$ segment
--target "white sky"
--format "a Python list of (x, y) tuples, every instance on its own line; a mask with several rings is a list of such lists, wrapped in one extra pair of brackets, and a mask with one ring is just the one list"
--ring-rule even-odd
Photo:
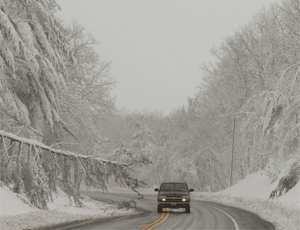
[(118, 82), (111, 94), (116, 97), (116, 106), (120, 109), (124, 107), (133, 110), (163, 111), (166, 116), (173, 109), (187, 104), (187, 98), (194, 96), (197, 91), (196, 87), (200, 85), (202, 73), (199, 65), (213, 60), (209, 50), (214, 46), (219, 46), (223, 38), (233, 34), (233, 30), (248, 23), (255, 14), (263, 7), (279, 1), (280, 0), (56, 0), (63, 9), (58, 15), (67, 22), (76, 19), (101, 43), (97, 49), (104, 61), (112, 61), (111, 75)]

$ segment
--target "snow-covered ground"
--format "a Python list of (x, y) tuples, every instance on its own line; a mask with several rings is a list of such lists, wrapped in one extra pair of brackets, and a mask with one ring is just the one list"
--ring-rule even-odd
[(207, 193), (195, 192), (192, 199), (211, 201), (248, 210), (259, 215), (263, 219), (275, 224), (276, 229), (285, 230), (300, 230), (300, 181), (289, 191), (280, 197), (272, 199), (268, 199), (271, 193), (278, 185), (280, 178), (288, 174), (291, 166), (295, 161), (296, 159), (286, 162), (286, 163), (275, 181), (272, 181), (272, 174), (262, 170), (254, 174), (248, 176), (247, 178), (228, 188), (219, 192), (211, 193)]
[(68, 198), (66, 194), (61, 191), (54, 197), (53, 202), (48, 203), (49, 210), (40, 210), (34, 207), (30, 206), (26, 199), (10, 191), (8, 187), (2, 186), (0, 189), (0, 199), (1, 203), (0, 212), (0, 229), (7, 230), (29, 229), (42, 227), (71, 222), (78, 220), (91, 220), (116, 216), (132, 214), (136, 211), (133, 210), (117, 209), (117, 207), (93, 200), (85, 196), (82, 196), (83, 207), (79, 208), (75, 207), (74, 202)]
[[(241, 208), (257, 214), (262, 218), (275, 224), (276, 228), (282, 230), (300, 230), (300, 182), (293, 188), (282, 196), (274, 199), (269, 199), (269, 195), (278, 185), (280, 178), (288, 174), (291, 166), (296, 159), (289, 161), (288, 160), (275, 181), (272, 177), (272, 166), (267, 172), (263, 170), (249, 176), (231, 187), (219, 192), (212, 193), (194, 192), (192, 198), (196, 200), (202, 200), (211, 201), (227, 205)], [(114, 206), (110, 205), (84, 197), (83, 202), (84, 208), (76, 208), (73, 203), (61, 190), (52, 203), (48, 204), (50, 210), (39, 210), (29, 205), (25, 198), (18, 196), (3, 185), (0, 189), (1, 208), (0, 217), (1, 229), (23, 229), (34, 228), (79, 220), (89, 220), (114, 216), (132, 214), (135, 210), (119, 210)], [(109, 192), (133, 192), (125, 188), (111, 188)], [(138, 190), (143, 194), (157, 194), (151, 189), (142, 189)]]

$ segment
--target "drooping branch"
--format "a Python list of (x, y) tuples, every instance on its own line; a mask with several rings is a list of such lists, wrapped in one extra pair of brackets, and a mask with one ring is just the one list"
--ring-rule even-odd
[[(101, 188), (107, 191), (106, 183), (108, 183), (108, 178), (115, 177), (115, 183), (127, 186), (138, 193), (135, 189), (140, 187), (144, 182), (136, 179), (129, 173), (132, 162), (128, 163), (121, 163), (114, 161), (104, 159), (94, 156), (88, 156), (74, 153), (69, 151), (52, 148), (38, 141), (24, 138), (11, 133), (0, 130), (0, 156), (1, 168), (3, 165), (5, 170), (1, 169), (1, 181), (6, 184), (12, 184), (14, 192), (23, 193), (27, 195), (31, 203), (40, 208), (47, 209), (47, 202), (51, 196), (52, 192), (56, 192), (58, 186), (71, 197), (72, 196), (77, 206), (81, 206), (79, 188), (85, 173), (86, 177), (85, 183), (87, 187)], [(133, 162), (137, 164), (144, 163), (140, 161), (136, 161), (132, 158)]]
[(50, 152), (55, 153), (59, 155), (81, 159), (87, 159), (92, 158), (97, 161), (102, 163), (109, 164), (117, 165), (123, 167), (127, 167), (128, 169), (128, 164), (121, 163), (114, 161), (106, 160), (98, 157), (90, 156), (83, 155), (74, 153), (69, 151), (56, 149), (50, 147), (35, 140), (28, 139), (16, 136), (16, 135), (0, 130), (0, 134), (2, 138), (3, 141), (5, 138), (25, 144), (36, 147), (46, 150), (50, 153)]

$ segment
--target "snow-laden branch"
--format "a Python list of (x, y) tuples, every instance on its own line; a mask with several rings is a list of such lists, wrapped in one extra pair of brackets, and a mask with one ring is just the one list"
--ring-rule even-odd
[(40, 148), (56, 154), (65, 156), (72, 157), (80, 159), (88, 159), (92, 158), (100, 162), (107, 164), (112, 164), (124, 167), (128, 167), (128, 164), (121, 163), (114, 161), (106, 160), (98, 157), (83, 155), (74, 153), (69, 151), (63, 150), (55, 149), (44, 144), (39, 142), (39, 141), (23, 138), (18, 136), (14, 134), (9, 133), (2, 130), (0, 130), (0, 136), (1, 134), (3, 141), (5, 137), (13, 141), (15, 141), (31, 146), (39, 147)]

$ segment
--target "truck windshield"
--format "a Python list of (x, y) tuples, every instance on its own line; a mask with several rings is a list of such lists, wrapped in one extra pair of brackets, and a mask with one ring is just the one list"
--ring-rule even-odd
[(163, 183), (161, 186), (160, 191), (187, 191), (188, 189), (186, 184), (182, 183)]

